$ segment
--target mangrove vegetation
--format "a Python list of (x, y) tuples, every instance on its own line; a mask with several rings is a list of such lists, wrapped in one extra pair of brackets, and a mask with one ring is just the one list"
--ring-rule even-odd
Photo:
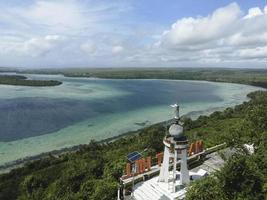
[[(81, 146), (77, 151), (63, 154), (56, 156), (52, 154), (36, 161), (26, 163), (23, 167), (15, 169), (8, 173), (0, 175), (0, 199), (39, 200), (55, 200), (75, 199), (88, 200), (107, 200), (116, 199), (118, 182), (119, 178), (124, 172), (126, 160), (125, 156), (130, 152), (147, 150), (143, 154), (153, 156), (157, 153), (163, 150), (162, 139), (166, 133), (166, 123), (159, 123), (135, 132), (130, 135), (124, 136), (114, 141), (110, 141), (100, 142), (92, 141), (87, 145)], [(184, 118), (185, 131), (190, 141), (202, 139), (207, 147), (226, 142), (227, 146), (235, 148), (239, 150), (233, 157), (228, 160), (222, 170), (205, 179), (193, 183), (188, 192), (187, 200), (198, 199), (212, 200), (217, 199), (227, 200), (238, 199), (255, 199), (259, 200), (267, 197), (267, 100), (267, 92), (260, 91), (249, 94), (251, 100), (233, 108), (229, 108), (221, 112), (215, 112), (209, 116), (201, 116), (194, 120), (188, 118)], [(251, 155), (243, 148), (243, 143), (253, 144), (255, 148), (255, 153)]]
[(41, 87), (46, 86), (56, 86), (62, 84), (62, 82), (55, 80), (35, 80), (27, 79), (27, 77), (19, 75), (0, 75), (0, 84), (9, 85), (29, 86), (37, 86)]

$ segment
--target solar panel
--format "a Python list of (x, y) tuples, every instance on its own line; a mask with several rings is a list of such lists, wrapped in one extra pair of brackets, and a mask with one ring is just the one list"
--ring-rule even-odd
[(135, 151), (130, 153), (127, 155), (127, 160), (132, 163), (141, 158), (142, 156), (139, 152)]

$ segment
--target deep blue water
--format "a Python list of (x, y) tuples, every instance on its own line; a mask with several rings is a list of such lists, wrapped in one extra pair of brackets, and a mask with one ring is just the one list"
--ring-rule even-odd
[[(207, 102), (218, 102), (223, 100), (215, 93), (217, 86), (206, 82), (184, 82), (176, 81), (154, 80), (104, 80), (98, 79), (94, 80), (78, 79), (62, 79), (76, 88), (85, 85), (95, 84), (121, 91), (126, 91), (128, 95), (120, 95), (112, 97), (80, 99), (74, 99), (66, 97), (50, 98), (49, 95), (40, 97), (27, 97), (27, 86), (26, 88), (25, 97), (17, 97), (14, 91), (13, 98), (5, 99), (0, 99), (0, 141), (11, 141), (29, 137), (41, 135), (54, 132), (63, 128), (84, 120), (114, 113), (121, 113), (153, 106), (166, 105), (176, 102), (182, 103)], [(86, 87), (81, 93), (93, 92)], [(88, 126), (93, 125), (88, 123)]]

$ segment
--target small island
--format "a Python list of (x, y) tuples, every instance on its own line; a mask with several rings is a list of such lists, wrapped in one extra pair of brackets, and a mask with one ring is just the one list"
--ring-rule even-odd
[(19, 75), (0, 75), (0, 84), (9, 85), (29, 86), (36, 86), (40, 87), (49, 86), (54, 86), (61, 85), (62, 83), (62, 82), (54, 80), (33, 80), (27, 79), (27, 77)]

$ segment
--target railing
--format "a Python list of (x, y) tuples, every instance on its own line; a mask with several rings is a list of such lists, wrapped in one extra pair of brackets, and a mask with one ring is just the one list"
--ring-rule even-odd
[[(163, 159), (163, 152), (156, 154), (156, 162), (157, 163), (152, 163), (152, 157), (142, 158), (138, 160), (134, 162), (136, 163), (127, 163), (126, 166), (126, 171), (125, 169), (126, 174), (125, 175), (121, 177), (121, 179), (125, 179), (130, 177), (135, 176), (139, 174), (142, 174), (151, 170), (151, 166), (155, 165), (156, 164), (160, 167)], [(202, 140), (198, 140), (197, 142), (191, 143), (188, 149), (188, 155), (189, 157), (192, 155), (199, 154), (197, 153), (203, 152), (204, 149), (203, 146), (204, 145)], [(133, 170), (134, 172), (134, 173), (132, 172)]]
[[(150, 157), (146, 158), (150, 160), (150, 166), (147, 166), (146, 163), (142, 163), (142, 170), (135, 173), (134, 174), (130, 173), (129, 169), (131, 170), (129, 163), (127, 163), (126, 172), (128, 169), (128, 173), (120, 178), (121, 183), (123, 186), (125, 188), (130, 186), (133, 180), (131, 177), (134, 175), (135, 176), (134, 181), (136, 183), (150, 178), (159, 174), (161, 163), (157, 157), (157, 156), (153, 158)], [(202, 149), (202, 151), (197, 153), (194, 153), (187, 158), (188, 165), (191, 166), (198, 163), (201, 158), (202, 157), (217, 151), (226, 147), (226, 143), (222, 143), (213, 147), (205, 149), (206, 150)], [(177, 167), (179, 171), (179, 167), (180, 159), (177, 163), (178, 165)], [(170, 168), (172, 168), (174, 163), (170, 163)], [(137, 161), (136, 165), (140, 165), (140, 161)], [(141, 162), (146, 162), (144, 158), (142, 159), (143, 161)], [(157, 154), (158, 155), (162, 153)]]

